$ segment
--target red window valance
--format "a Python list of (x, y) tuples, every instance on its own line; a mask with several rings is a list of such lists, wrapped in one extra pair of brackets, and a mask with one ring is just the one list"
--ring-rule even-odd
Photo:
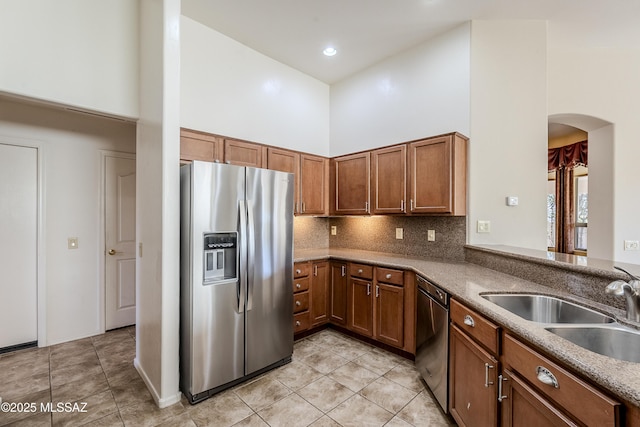
[(588, 164), (588, 144), (586, 140), (569, 145), (556, 148), (548, 149), (548, 171), (553, 171), (562, 168), (573, 168), (578, 165), (587, 166)]

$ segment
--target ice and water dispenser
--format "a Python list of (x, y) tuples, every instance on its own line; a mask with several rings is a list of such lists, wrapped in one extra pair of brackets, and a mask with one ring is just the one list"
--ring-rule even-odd
[(237, 252), (237, 232), (226, 232), (222, 233), (208, 233), (204, 234), (204, 284), (225, 280), (237, 278), (237, 270), (236, 266)]

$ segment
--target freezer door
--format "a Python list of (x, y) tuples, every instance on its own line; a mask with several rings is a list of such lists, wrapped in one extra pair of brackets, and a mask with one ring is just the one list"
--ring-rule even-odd
[(250, 374), (290, 356), (293, 350), (293, 297), (292, 293), (293, 267), (293, 175), (264, 169), (247, 168), (246, 200), (248, 215), (247, 245), (248, 249), (248, 281), (246, 315), (246, 374)]
[(246, 214), (241, 212), (245, 194), (244, 168), (230, 165), (194, 161), (192, 183), (192, 235), (191, 249), (192, 253), (191, 338), (191, 395), (196, 394), (219, 386), (244, 376), (244, 292), (241, 292), (241, 279), (222, 280), (204, 283), (204, 237), (207, 233), (230, 232), (239, 231), (239, 223)]

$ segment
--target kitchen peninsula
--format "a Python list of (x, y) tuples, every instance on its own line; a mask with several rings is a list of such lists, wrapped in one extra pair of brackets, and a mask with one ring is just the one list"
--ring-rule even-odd
[[(403, 270), (407, 276), (417, 274), (425, 277), (451, 294), (452, 299), (471, 309), (500, 327), (504, 333), (503, 337), (515, 337), (576, 375), (581, 381), (592, 384), (605, 394), (624, 402), (626, 409), (623, 416), (628, 426), (637, 423), (640, 404), (640, 364), (618, 360), (586, 350), (544, 329), (542, 325), (528, 321), (484, 299), (481, 295), (487, 293), (529, 293), (553, 296), (576, 303), (610, 315), (619, 323), (626, 324), (623, 309), (608, 304), (603, 288), (596, 282), (618, 277), (618, 273), (605, 270), (607, 265), (595, 262), (587, 266), (583, 266), (535, 258), (537, 254), (526, 250), (515, 254), (506, 254), (507, 248), (474, 247), (466, 246), (467, 261), (449, 261), (341, 248), (296, 250), (294, 257), (296, 262), (329, 260)], [(548, 286), (478, 265), (482, 263), (496, 269), (505, 268), (500, 262), (513, 267), (513, 274), (517, 274), (516, 263), (528, 263), (534, 269), (546, 269), (556, 272), (554, 286)], [(575, 276), (580, 274), (594, 278), (595, 290), (583, 283), (576, 285)], [(607, 304), (587, 297), (601, 292)], [(548, 273), (542, 278), (551, 279), (554, 274)], [(559, 284), (563, 280), (566, 290)], [(564, 270), (566, 277), (561, 276)]]

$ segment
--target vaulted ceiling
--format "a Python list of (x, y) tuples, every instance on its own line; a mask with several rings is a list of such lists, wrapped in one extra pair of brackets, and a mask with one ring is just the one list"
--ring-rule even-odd
[[(640, 47), (640, 1), (636, 0), (182, 0), (182, 14), (212, 28), (253, 49), (329, 84), (333, 83), (470, 20), (532, 19), (548, 21), (549, 35), (555, 46), (569, 44), (576, 46)], [(330, 44), (339, 51), (334, 57), (323, 56), (322, 50)]]

